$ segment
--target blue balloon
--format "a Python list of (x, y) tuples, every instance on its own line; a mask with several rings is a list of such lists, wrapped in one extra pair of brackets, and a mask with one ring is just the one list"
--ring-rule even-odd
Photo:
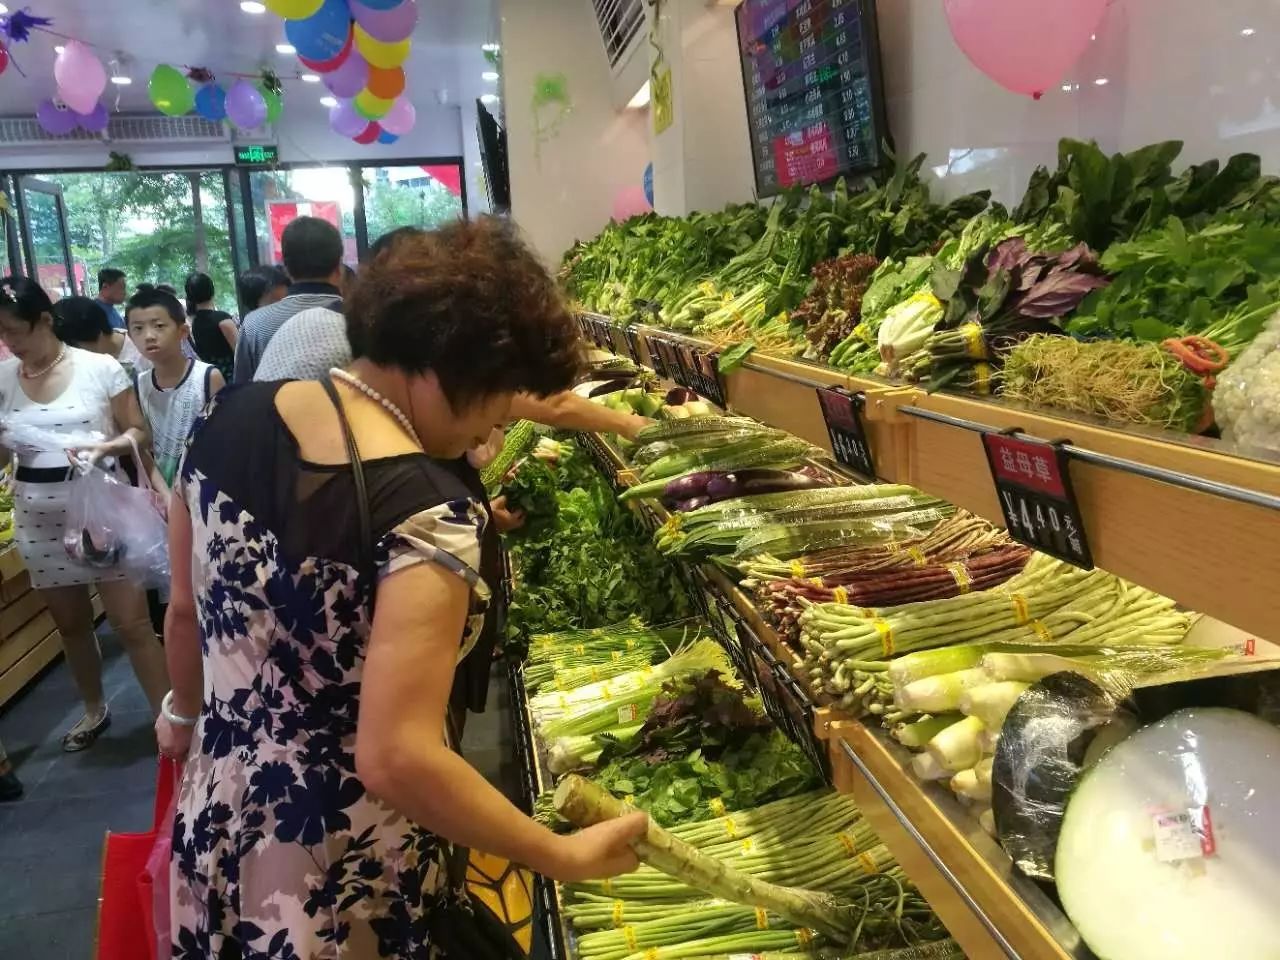
[(285, 33), (288, 40), (295, 48), (298, 55), (309, 60), (320, 62), (331, 60), (341, 53), (346, 45), (351, 29), (351, 14), (348, 0), (325, 0), (317, 12), (310, 17), (299, 20), (285, 20)]
[(654, 205), (654, 175), (653, 164), (649, 163), (645, 169), (643, 176), (643, 188), (646, 199), (651, 207)]
[(408, 2), (408, 0), (362, 0), (363, 5), (374, 10), (389, 10), (400, 6), (402, 2)]
[(392, 144), (398, 141), (399, 136), (388, 131), (382, 131), (379, 136), (377, 142), (381, 144)]
[(226, 91), (220, 86), (212, 83), (201, 86), (195, 94), (195, 108), (197, 113), (206, 120), (217, 122), (226, 118)]

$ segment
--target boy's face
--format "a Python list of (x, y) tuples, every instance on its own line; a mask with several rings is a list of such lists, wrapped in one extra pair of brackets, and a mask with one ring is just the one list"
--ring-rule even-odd
[(181, 344), (187, 333), (187, 323), (177, 323), (161, 305), (129, 310), (128, 321), (129, 336), (140, 352), (151, 360), (181, 352)]

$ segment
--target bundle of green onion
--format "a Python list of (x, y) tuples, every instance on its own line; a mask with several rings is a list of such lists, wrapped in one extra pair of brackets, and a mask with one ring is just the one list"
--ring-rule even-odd
[(532, 638), (524, 672), (526, 687), (532, 694), (547, 685), (557, 690), (567, 690), (644, 667), (667, 657), (671, 651), (687, 641), (697, 628), (693, 621), (681, 621), (660, 627), (650, 627), (633, 617), (620, 623), (602, 627), (537, 635)]

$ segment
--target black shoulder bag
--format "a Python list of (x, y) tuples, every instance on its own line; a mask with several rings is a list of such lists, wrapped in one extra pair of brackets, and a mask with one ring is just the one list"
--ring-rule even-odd
[[(447, 888), (440, 891), (428, 914), (427, 922), (432, 944), (452, 960), (527, 960), (527, 956), (500, 918), (486, 905), (468, 891), (465, 883), (470, 850), (459, 845), (452, 845), (447, 852)], [(357, 504), (360, 542), (360, 568), (370, 586), (369, 614), (371, 623), (376, 602), (377, 575), (370, 507), (364, 471), (354, 436), (333, 382), (327, 378), (321, 382), (337, 412), (350, 462)]]

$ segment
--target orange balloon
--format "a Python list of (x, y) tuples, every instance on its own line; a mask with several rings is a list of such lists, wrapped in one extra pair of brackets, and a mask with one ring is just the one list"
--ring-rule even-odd
[(384, 68), (370, 67), (367, 85), (367, 89), (378, 98), (387, 99), (394, 99), (404, 92), (406, 85), (404, 70), (400, 67)]

